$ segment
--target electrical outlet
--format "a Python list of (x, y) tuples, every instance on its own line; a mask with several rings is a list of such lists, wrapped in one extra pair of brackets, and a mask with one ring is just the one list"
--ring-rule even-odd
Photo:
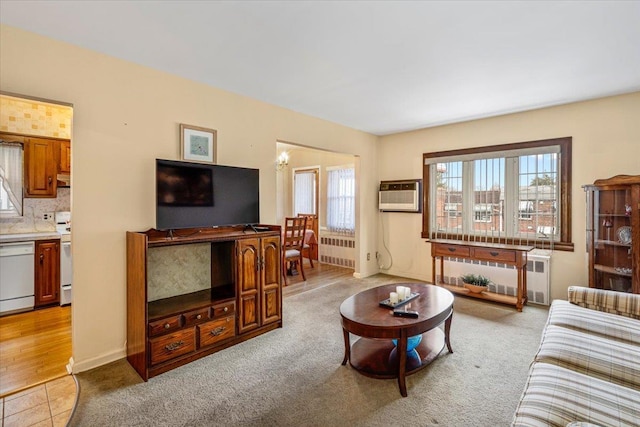
[(370, 259), (370, 253), (367, 253), (367, 261), (371, 260)]
[(53, 221), (54, 219), (54, 213), (52, 212), (45, 212), (47, 213), (43, 213), (43, 220)]

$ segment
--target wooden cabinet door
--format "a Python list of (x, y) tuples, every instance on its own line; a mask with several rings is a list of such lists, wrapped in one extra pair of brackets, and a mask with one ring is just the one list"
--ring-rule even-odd
[(37, 241), (35, 247), (36, 247), (35, 270), (35, 307), (59, 303), (60, 281), (60, 241)]
[(71, 142), (69, 141), (61, 141), (60, 146), (59, 165), (58, 172), (62, 174), (71, 174), (71, 146), (70, 148)]
[(281, 260), (280, 237), (267, 237), (262, 240), (262, 265), (261, 271), (262, 293), (262, 303), (261, 318), (263, 326), (281, 319), (281, 305), (282, 301), (281, 288)]
[(57, 148), (58, 141), (49, 140), (40, 138), (25, 138), (25, 175), (26, 197), (56, 197), (57, 193), (57, 182), (56, 178), (58, 153)]
[(260, 239), (244, 239), (237, 241), (237, 281), (236, 288), (238, 291), (238, 332), (242, 333), (259, 327), (261, 319), (259, 312), (260, 308)]

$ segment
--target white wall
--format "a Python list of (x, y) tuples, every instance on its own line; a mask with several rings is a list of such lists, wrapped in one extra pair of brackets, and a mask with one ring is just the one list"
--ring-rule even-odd
[[(450, 125), (382, 137), (379, 143), (379, 176), (381, 180), (422, 178), (422, 153), (429, 152), (519, 142), (569, 136), (573, 137), (572, 174), (572, 210), (571, 215), (574, 252), (555, 252), (552, 259), (551, 298), (566, 298), (567, 287), (573, 284), (587, 285), (587, 269), (585, 222), (585, 195), (581, 186), (600, 178), (606, 178), (620, 174), (640, 174), (640, 92), (584, 102)], [(421, 215), (398, 213), (385, 213), (380, 216), (385, 229), (380, 235), (379, 250), (384, 253), (382, 242), (383, 235), (394, 258), (394, 264), (388, 273), (426, 280), (431, 280), (431, 265), (430, 246), (421, 237)]]
[[(80, 371), (123, 357), (126, 333), (126, 269), (125, 232), (129, 230), (145, 230), (155, 225), (154, 166), (156, 158), (178, 159), (180, 155), (178, 125), (183, 123), (216, 129), (218, 133), (218, 163), (260, 168), (261, 222), (276, 222), (276, 140), (298, 141), (309, 146), (349, 152), (359, 156), (363, 165), (359, 193), (361, 202), (360, 223), (364, 235), (362, 252), (375, 250), (377, 239), (375, 221), (375, 190), (377, 178), (377, 137), (201, 84), (7, 26), (0, 26), (0, 90), (8, 92), (73, 104), (72, 163), (73, 173), (71, 204), (73, 214), (74, 300), (72, 315), (74, 371)], [(361, 262), (359, 274), (368, 275), (376, 271), (374, 263)]]

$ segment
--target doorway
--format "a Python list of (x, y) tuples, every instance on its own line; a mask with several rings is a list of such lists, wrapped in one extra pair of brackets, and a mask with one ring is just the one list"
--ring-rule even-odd
[[(54, 236), (61, 235), (58, 253), (70, 255), (70, 234), (59, 232), (55, 218), (63, 218), (58, 213), (71, 211), (71, 189), (69, 180), (71, 169), (71, 144), (73, 109), (71, 104), (4, 92), (0, 92), (0, 130), (5, 133), (24, 137), (23, 145), (36, 141), (42, 146), (50, 142), (50, 147), (40, 152), (39, 160), (52, 169), (51, 179), (47, 180), (48, 193), (35, 198), (28, 194), (20, 195), (20, 212), (3, 218), (0, 228), (0, 234), (27, 234), (44, 232)], [(0, 318), (0, 361), (2, 380), (0, 390), (0, 397), (68, 374), (68, 364), (72, 356), (72, 324), (70, 292), (69, 259), (64, 268), (68, 282), (55, 287), (61, 300), (36, 310), (17, 313), (8, 312)], [(63, 265), (57, 265), (56, 271), (60, 271)], [(63, 228), (71, 227), (69, 222)], [(33, 181), (33, 173), (28, 178)]]
[[(358, 157), (350, 154), (338, 153), (298, 145), (293, 143), (277, 142), (277, 155), (287, 152), (288, 163), (284, 166), (279, 162), (277, 169), (277, 219), (279, 224), (283, 223), (285, 217), (309, 213), (299, 211), (304, 206), (309, 206), (305, 209), (314, 209), (317, 216), (316, 228), (317, 258), (320, 263), (338, 266), (356, 270), (357, 254), (356, 224), (357, 213), (356, 186)], [(349, 218), (336, 218), (336, 212), (347, 212)], [(302, 195), (298, 186), (307, 188), (306, 196)], [(328, 209), (336, 203), (342, 203), (338, 209)], [(298, 178), (303, 178), (304, 183), (300, 186)], [(341, 191), (338, 198), (332, 191)], [(315, 187), (315, 195), (309, 192)], [(352, 191), (344, 191), (345, 188), (352, 188)], [(301, 196), (307, 199), (301, 201)]]

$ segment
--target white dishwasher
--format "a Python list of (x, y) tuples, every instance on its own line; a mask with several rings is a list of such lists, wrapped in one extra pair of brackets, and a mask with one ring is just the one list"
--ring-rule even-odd
[(34, 242), (21, 242), (17, 243), (4, 243), (0, 244), (0, 313), (10, 312), (30, 309), (34, 308), (34, 265), (35, 247)]

